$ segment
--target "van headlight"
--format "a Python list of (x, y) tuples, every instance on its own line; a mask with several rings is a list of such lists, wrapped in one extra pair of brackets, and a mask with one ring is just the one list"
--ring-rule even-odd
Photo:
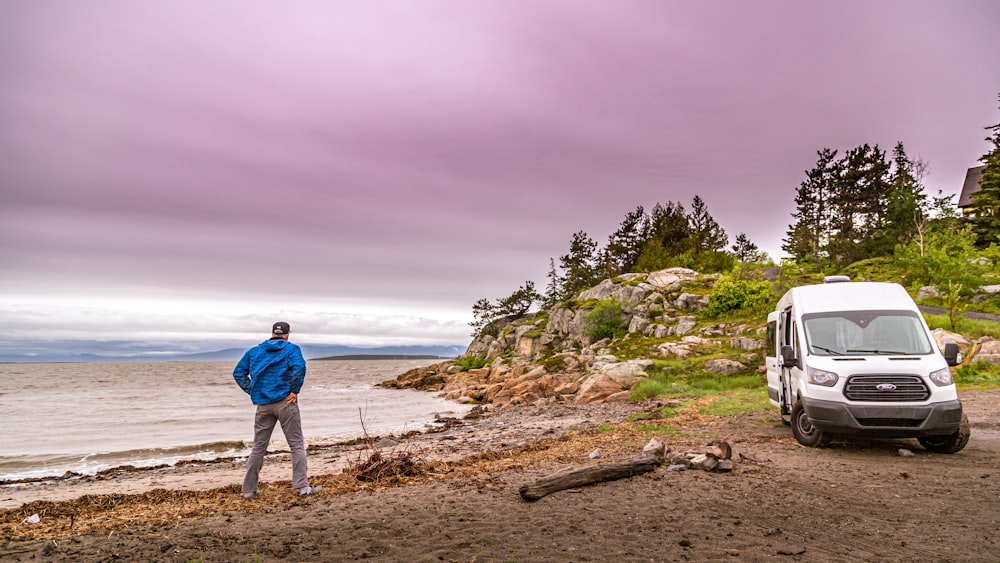
[(814, 384), (823, 386), (832, 387), (838, 382), (838, 376), (836, 373), (809, 367), (807, 370), (807, 381)]
[(953, 384), (953, 377), (950, 369), (946, 367), (935, 371), (931, 372), (929, 377), (937, 386), (941, 387)]

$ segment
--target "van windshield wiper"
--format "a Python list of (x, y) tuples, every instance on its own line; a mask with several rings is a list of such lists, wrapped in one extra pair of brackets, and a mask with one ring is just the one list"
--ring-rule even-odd
[(822, 346), (812, 345), (812, 348), (826, 352), (832, 355), (843, 355), (843, 353), (839, 352), (839, 351), (828, 348)]
[(911, 355), (914, 353), (912, 352), (885, 350), (876, 349), (848, 349), (847, 353), (869, 354), (880, 355)]

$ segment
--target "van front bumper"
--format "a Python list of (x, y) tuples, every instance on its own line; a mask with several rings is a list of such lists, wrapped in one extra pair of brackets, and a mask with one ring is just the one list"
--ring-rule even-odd
[(962, 406), (959, 400), (946, 401), (922, 406), (880, 405), (861, 405), (814, 399), (802, 398), (803, 407), (812, 425), (823, 432), (846, 434), (855, 434), (862, 433), (874, 436), (900, 438), (949, 435), (958, 431), (962, 417)]

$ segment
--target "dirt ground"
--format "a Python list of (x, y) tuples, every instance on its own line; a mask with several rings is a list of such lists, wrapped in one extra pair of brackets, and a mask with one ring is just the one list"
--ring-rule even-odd
[[(1000, 391), (962, 392), (961, 397), (972, 426), (972, 439), (963, 451), (952, 456), (925, 452), (915, 440), (833, 442), (828, 448), (801, 448), (773, 412), (725, 418), (692, 415), (663, 420), (619, 424), (629, 412), (652, 409), (655, 405), (525, 407), (499, 412), (443, 432), (418, 436), (407, 446), (456, 460), (476, 451), (491, 451), (493, 461), (405, 486), (377, 487), (341, 494), (331, 488), (306, 500), (251, 510), (238, 503), (209, 517), (179, 519), (171, 524), (128, 523), (89, 533), (23, 540), (6, 537), (0, 545), (0, 561), (330, 561), (353, 560), (400, 561), (1000, 561)], [(531, 503), (520, 499), (518, 487), (561, 469), (632, 459), (652, 435), (660, 435), (675, 452), (720, 438), (732, 443), (735, 468), (732, 473), (672, 472), (663, 467), (645, 475), (558, 492)], [(310, 466), (326, 469), (350, 457), (347, 451), (321, 450), (310, 454)], [(277, 483), (254, 502), (267, 505), (280, 488)], [(283, 475), (289, 471), (287, 457), (268, 461)], [(123, 488), (131, 476), (106, 482), (102, 485)], [(222, 468), (205, 467), (198, 471), (220, 476)], [(312, 470), (315, 484), (331, 478)], [(597, 450), (603, 455), (594, 461), (588, 455)]]

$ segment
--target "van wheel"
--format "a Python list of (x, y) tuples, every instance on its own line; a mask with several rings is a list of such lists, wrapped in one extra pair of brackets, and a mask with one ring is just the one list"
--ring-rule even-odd
[(968, 442), (971, 435), (971, 429), (967, 417), (963, 414), (962, 420), (958, 431), (950, 435), (944, 436), (936, 436), (918, 437), (918, 442), (927, 450), (935, 453), (952, 454), (956, 453), (962, 450)]
[(792, 430), (793, 435), (800, 444), (810, 447), (818, 447), (826, 444), (829, 440), (827, 436), (820, 430), (812, 425), (801, 402), (797, 400), (792, 409), (790, 425)]

